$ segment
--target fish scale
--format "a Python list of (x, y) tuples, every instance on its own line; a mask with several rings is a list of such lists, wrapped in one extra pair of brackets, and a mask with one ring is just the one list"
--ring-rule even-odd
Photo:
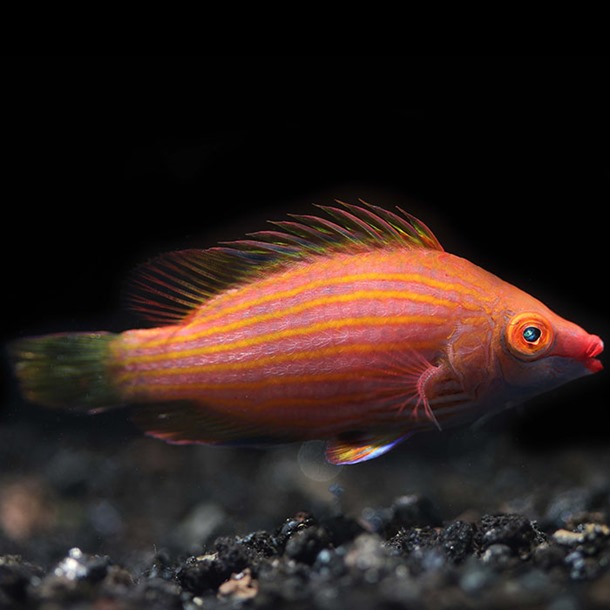
[[(150, 396), (151, 388), (162, 386), (165, 391), (169, 388), (182, 398), (194, 398), (192, 390), (201, 393), (206, 392), (206, 401), (214, 403), (214, 392), (223, 397), (227, 409), (227, 396), (233, 392), (238, 402), (246, 388), (259, 390), (252, 403), (264, 409), (266, 393), (275, 400), (283, 391), (287, 400), (293, 398), (293, 393), (308, 393), (303, 384), (315, 384), (316, 392), (322, 396), (335, 396), (338, 401), (344, 400), (339, 390), (350, 377), (359, 377), (374, 364), (379, 351), (373, 348), (381, 341), (388, 347), (388, 337), (394, 340), (394, 350), (422, 349), (424, 335), (428, 341), (433, 328), (441, 326), (441, 315), (428, 316), (426, 327), (426, 315), (418, 313), (423, 304), (446, 309), (454, 305), (451, 301), (422, 293), (422, 283), (402, 282), (402, 291), (396, 290), (395, 279), (388, 285), (383, 273), (379, 271), (373, 288), (369, 278), (365, 290), (356, 282), (339, 284), (340, 294), (334, 290), (329, 294), (324, 283), (319, 282), (315, 290), (300, 293), (298, 303), (271, 302), (266, 313), (233, 323), (224, 324), (217, 330), (206, 325), (206, 316), (202, 313), (189, 334), (198, 338), (202, 345), (197, 345), (194, 339), (183, 345), (184, 351), (172, 350), (173, 363), (168, 367), (168, 350), (161, 339), (155, 339), (155, 352), (159, 366), (146, 369), (147, 384), (132, 382), (130, 399), (138, 400), (137, 393), (139, 387)], [(130, 372), (121, 379), (126, 382), (139, 374), (138, 362), (147, 363), (149, 354), (140, 348), (137, 358), (130, 356)], [(390, 263), (395, 268), (396, 260), (381, 253), (380, 261), (371, 261), (377, 270)], [(318, 353), (327, 343), (336, 347), (330, 354)], [(229, 367), (225, 375), (217, 364), (219, 360)], [(177, 337), (170, 327), (165, 333), (175, 342)], [(356, 350), (339, 351), (338, 346), (356, 346)], [(211, 303), (207, 308), (216, 320), (215, 309)], [(268, 357), (256, 367), (261, 352)], [(283, 353), (295, 357), (277, 361)], [(290, 284), (290, 273), (285, 273), (282, 279)], [(418, 288), (418, 294), (407, 291), (409, 286)], [(284, 375), (289, 361), (291, 376)], [(233, 296), (238, 303), (243, 297), (237, 293)], [(390, 270), (388, 275), (393, 278), (400, 275)], [(340, 268), (351, 263), (347, 260), (342, 260)], [(311, 354), (307, 359), (300, 357), (304, 352)], [(348, 371), (340, 377), (336, 371)], [(241, 370), (231, 364), (241, 363)], [(315, 265), (310, 272), (317, 276)], [(372, 407), (367, 400), (364, 409)]]

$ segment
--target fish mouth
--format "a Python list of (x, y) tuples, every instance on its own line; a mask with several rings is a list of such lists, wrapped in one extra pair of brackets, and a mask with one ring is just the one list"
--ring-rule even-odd
[(603, 365), (597, 357), (603, 352), (604, 346), (603, 341), (598, 336), (592, 336), (589, 344), (584, 354), (583, 363), (590, 372), (595, 373), (604, 369)]

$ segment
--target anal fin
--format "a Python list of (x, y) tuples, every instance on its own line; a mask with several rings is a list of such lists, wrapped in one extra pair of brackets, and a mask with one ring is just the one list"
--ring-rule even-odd
[(148, 435), (172, 444), (203, 444), (249, 446), (260, 446), (283, 443), (294, 440), (268, 430), (265, 426), (242, 420), (219, 412), (202, 403), (186, 401), (167, 402), (137, 405), (133, 409), (131, 417), (135, 424)]

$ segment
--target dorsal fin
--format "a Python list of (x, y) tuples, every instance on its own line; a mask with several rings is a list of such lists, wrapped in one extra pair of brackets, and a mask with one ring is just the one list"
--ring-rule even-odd
[(419, 220), (397, 207), (400, 214), (360, 201), (360, 206), (337, 201), (342, 207), (316, 206), (328, 214), (329, 218), (307, 215), (289, 215), (291, 220), (270, 222), (277, 228), (249, 234), (247, 239), (224, 243), (220, 246), (204, 250), (192, 249), (164, 254), (139, 267), (134, 275), (129, 299), (133, 308), (155, 322), (171, 324), (183, 319), (210, 297), (263, 273), (285, 267), (296, 261), (306, 260), (329, 253), (349, 251), (354, 252), (387, 246), (411, 248), (443, 249), (431, 231)]

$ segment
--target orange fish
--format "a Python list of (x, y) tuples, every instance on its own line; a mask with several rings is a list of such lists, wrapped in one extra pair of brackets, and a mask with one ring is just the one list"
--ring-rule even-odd
[(396, 213), (364, 203), (321, 208), (329, 217), (294, 216), (246, 239), (206, 250), (188, 250), (166, 254), (138, 270), (132, 303), (160, 325), (116, 334), (103, 332), (58, 334), (18, 340), (9, 348), (25, 398), (52, 407), (91, 411), (127, 404), (134, 405), (133, 417), (146, 433), (172, 443), (206, 443), (222, 445), (258, 445), (315, 439), (328, 440), (327, 459), (336, 464), (356, 463), (381, 455), (416, 431), (465, 421), (503, 408), (600, 369), (601, 338), (560, 317), (535, 298), (464, 259), (444, 251), (430, 230), (419, 220), (399, 209)]

